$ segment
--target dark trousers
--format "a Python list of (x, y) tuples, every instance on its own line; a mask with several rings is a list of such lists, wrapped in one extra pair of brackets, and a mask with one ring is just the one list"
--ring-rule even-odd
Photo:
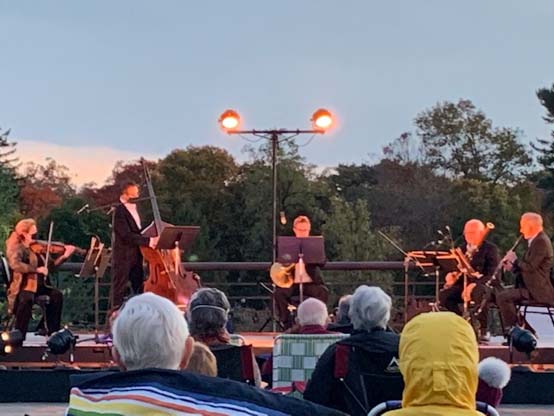
[(48, 335), (60, 330), (61, 316), (63, 305), (63, 295), (59, 290), (43, 286), (39, 286), (36, 293), (28, 291), (21, 291), (18, 295), (15, 307), (15, 328), (21, 331), (24, 337), (28, 329), (28, 325), (32, 315), (32, 307), (36, 300), (36, 297), (45, 295), (49, 296), (49, 301), (45, 307), (46, 317), (46, 321), (48, 329)]
[[(291, 304), (292, 297), (299, 296), (299, 284), (293, 284), (292, 288), (284, 288), (276, 287), (274, 295), (275, 295), (275, 300), (278, 317), (280, 322), (287, 323), (289, 319), (288, 305)], [(313, 297), (318, 299), (327, 304), (328, 296), (328, 288), (322, 284), (307, 283), (303, 285), (303, 298)]]
[(125, 297), (128, 295), (128, 282), (130, 281), (132, 290), (132, 294), (138, 294), (143, 292), (143, 286), (144, 276), (142, 262), (140, 262), (128, 268), (120, 268), (116, 266), (113, 271), (110, 295), (110, 303), (113, 310), (117, 309), (123, 302)]
[(527, 301), (530, 300), (530, 295), (528, 290), (524, 288), (509, 288), (501, 291), (497, 293), (496, 298), (497, 305), (499, 307), (505, 334), (506, 334), (511, 327), (517, 324), (518, 320), (516, 304), (523, 300)]
[[(464, 285), (456, 284), (448, 288), (442, 289), (439, 293), (439, 298), (440, 304), (448, 310), (462, 316), (462, 311), (459, 305), (464, 302), (462, 298), (463, 286)], [(474, 303), (476, 307), (475, 310), (477, 311), (485, 297), (489, 295), (487, 287), (479, 281), (472, 291), (471, 295), (471, 299)], [(476, 316), (482, 330), (486, 331), (488, 324), (488, 316), (489, 302), (485, 301), (481, 310)]]

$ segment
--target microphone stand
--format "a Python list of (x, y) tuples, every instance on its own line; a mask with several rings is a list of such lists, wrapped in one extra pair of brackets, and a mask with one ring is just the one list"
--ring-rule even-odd
[(406, 324), (408, 320), (408, 301), (409, 279), (408, 273), (410, 261), (414, 262), (414, 264), (422, 270), (425, 275), (427, 275), (426, 271), (423, 266), (416, 257), (407, 252), (400, 247), (393, 239), (389, 237), (384, 233), (378, 229), (378, 234), (383, 238), (396, 249), (400, 252), (405, 256), (404, 261), (404, 324)]

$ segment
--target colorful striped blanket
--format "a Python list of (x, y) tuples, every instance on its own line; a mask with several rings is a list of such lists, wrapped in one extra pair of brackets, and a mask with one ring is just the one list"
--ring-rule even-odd
[(143, 370), (95, 375), (71, 376), (72, 386), (69, 406), (65, 415), (72, 416), (95, 416), (150, 415), (154, 416), (193, 415), (218, 416), (228, 415), (239, 416), (282, 416), (286, 415), (311, 416), (322, 415), (335, 416), (343, 413), (304, 401), (282, 396), (234, 381), (169, 370), (148, 369)]

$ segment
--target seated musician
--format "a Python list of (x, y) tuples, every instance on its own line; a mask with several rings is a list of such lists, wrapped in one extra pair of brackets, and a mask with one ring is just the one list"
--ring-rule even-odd
[[(7, 260), (13, 274), (8, 291), (8, 310), (10, 314), (15, 314), (15, 326), (25, 337), (32, 312), (32, 307), (38, 296), (47, 295), (49, 299), (46, 307), (46, 319), (48, 335), (59, 330), (60, 326), (63, 301), (62, 292), (50, 286), (48, 279), (48, 269), (45, 265), (45, 260), (40, 254), (36, 254), (30, 247), (37, 229), (34, 219), (23, 219), (17, 223), (15, 229), (6, 241)], [(70, 257), (75, 250), (75, 246), (67, 245), (63, 254), (54, 261), (49, 261), (49, 268), (56, 267)]]
[(553, 257), (553, 249), (549, 237), (544, 233), (542, 217), (538, 213), (529, 212), (522, 215), (520, 222), (520, 232), (527, 241), (528, 247), (523, 257), (519, 260), (513, 251), (509, 251), (505, 257), (506, 264), (505, 270), (513, 270), (516, 276), (516, 284), (514, 288), (506, 289), (498, 293), (496, 297), (502, 318), (502, 322), (504, 326), (504, 333), (508, 334), (511, 327), (517, 324), (516, 304), (521, 301), (532, 301), (554, 305), (554, 288), (550, 279)]
[[(465, 296), (469, 299), (470, 297), (478, 306), (487, 292), (486, 283), (490, 280), (496, 269), (499, 262), (498, 248), (492, 243), (485, 240), (487, 230), (484, 224), (480, 220), (474, 219), (467, 221), (464, 227), (464, 237), (465, 241), (460, 248), (466, 255), (470, 261), (471, 265), (476, 272), (480, 273), (481, 277), (477, 278), (472, 277), (468, 278)], [(448, 310), (460, 315), (462, 314), (459, 304), (463, 302), (464, 280), (460, 273), (447, 273), (445, 286), (440, 292), (440, 304)], [(477, 316), (480, 324), (479, 333), (479, 338), (484, 341), (488, 339), (487, 332), (487, 325), (488, 309), (485, 305)]]
[[(303, 278), (303, 293), (304, 297), (314, 297), (326, 303), (328, 299), (328, 290), (323, 282), (319, 265), (310, 264), (306, 264), (305, 269), (306, 273)], [(289, 313), (288, 306), (291, 302), (292, 296), (299, 296), (299, 284), (295, 283), (289, 288), (276, 287), (275, 292), (275, 300), (278, 317), (284, 328), (287, 329), (291, 324), (289, 321)], [(305, 216), (298, 216), (293, 223), (293, 232), (297, 238), (310, 237), (311, 225), (309, 218)]]

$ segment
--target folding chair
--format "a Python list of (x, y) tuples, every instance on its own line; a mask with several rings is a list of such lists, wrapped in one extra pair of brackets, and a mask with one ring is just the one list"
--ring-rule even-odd
[(276, 336), (273, 351), (273, 390), (286, 393), (292, 389), (293, 384), (300, 386), (309, 380), (315, 368), (317, 361), (329, 346), (349, 335), (347, 334), (327, 334), (321, 335), (285, 334)]
[[(402, 407), (402, 401), (394, 400), (381, 403), (369, 411), (368, 416), (377, 416), (382, 415), (389, 411), (401, 409)], [(499, 416), (498, 411), (493, 407), (483, 402), (476, 402), (476, 410), (488, 416)]]
[[(527, 322), (526, 318), (527, 314), (548, 315), (554, 328), (554, 304), (537, 302), (530, 300), (528, 301), (522, 301), (518, 302), (517, 306), (517, 310), (523, 318), (523, 323)], [(534, 308), (544, 308), (544, 311), (536, 310), (528, 310), (529, 307)]]
[(227, 344), (223, 345), (210, 346), (210, 349), (216, 358), (217, 364), (218, 377), (244, 382), (251, 385), (255, 384), (253, 356), (252, 345), (245, 345), (239, 346)]

